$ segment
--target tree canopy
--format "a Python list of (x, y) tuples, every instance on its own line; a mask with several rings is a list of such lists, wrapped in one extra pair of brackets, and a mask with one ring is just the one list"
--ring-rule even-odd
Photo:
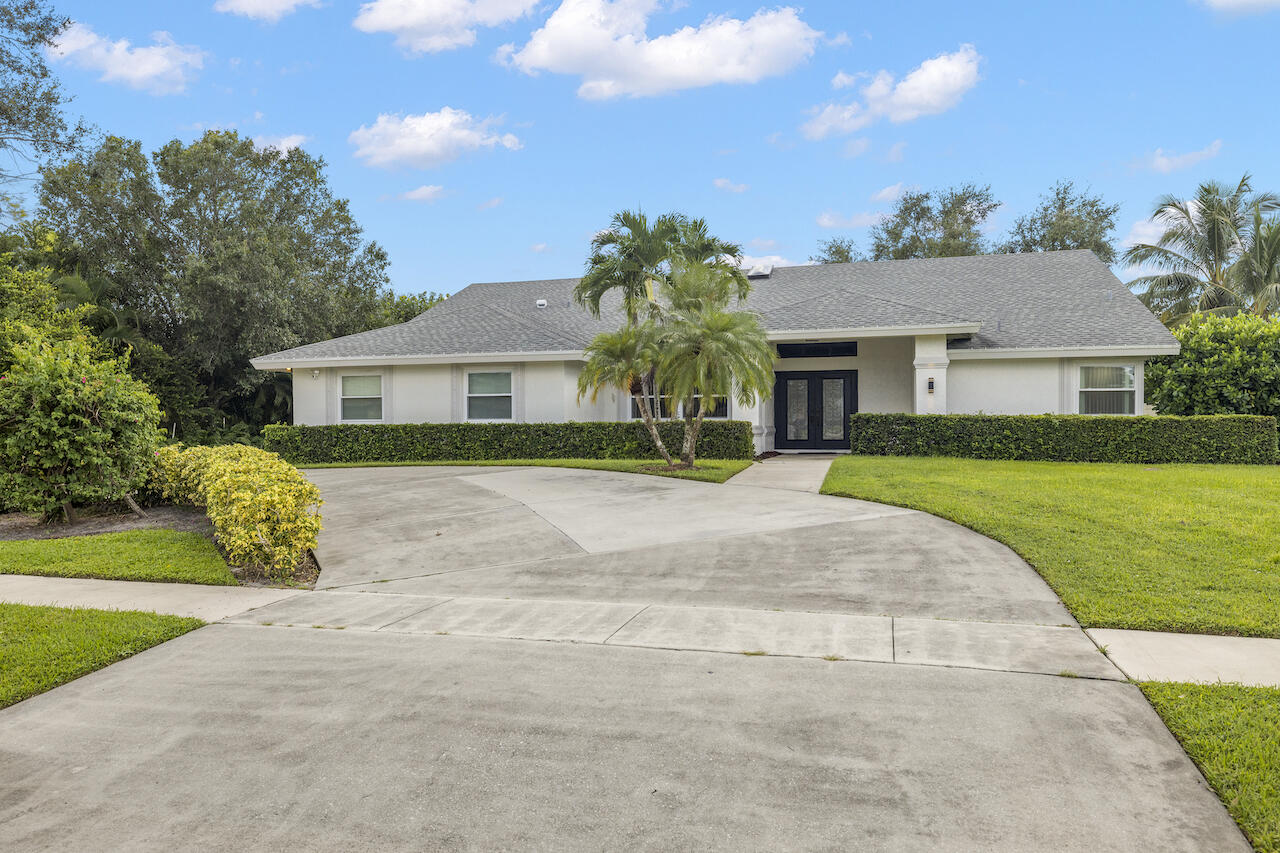
[(1106, 203), (1102, 197), (1077, 190), (1072, 181), (1064, 180), (1054, 185), (1041, 199), (1035, 210), (1017, 218), (1006, 240), (998, 246), (997, 251), (1007, 253), (1020, 253), (1075, 249), (1090, 249), (1108, 266), (1116, 261), (1116, 252), (1112, 236), (1120, 206)]
[(872, 260), (948, 257), (982, 254), (987, 251), (988, 245), (982, 229), (988, 218), (1001, 204), (994, 199), (990, 186), (967, 183), (938, 191), (907, 191), (899, 198), (890, 214), (871, 229)]
[[(95, 286), (79, 288), (99, 317), (124, 318), (159, 350), (135, 361), (135, 370), (155, 386), (171, 416), (194, 385), (203, 389), (204, 420), (243, 420), (255, 425), (283, 416), (287, 399), (258, 391), (272, 379), (249, 366), (250, 357), (409, 319), (434, 302), (436, 294), (396, 295), (389, 290), (386, 252), (365, 238), (346, 201), (332, 195), (322, 160), (301, 150), (260, 150), (233, 131), (210, 131), (189, 144), (174, 140), (147, 157), (138, 141), (108, 136), (97, 148), (44, 171), (40, 191), (40, 218), (61, 238), (53, 262)], [(187, 389), (181, 394), (164, 386), (177, 383)]]
[[(1119, 204), (1107, 204), (1102, 197), (1077, 189), (1072, 181), (1062, 180), (1043, 195), (1034, 211), (1018, 217), (1006, 238), (993, 241), (986, 237), (988, 219), (1002, 204), (995, 199), (990, 186), (967, 183), (940, 190), (908, 190), (901, 195), (885, 218), (871, 229), (871, 260), (948, 257), (993, 253), (1018, 253), (1076, 249), (1092, 249), (1104, 263), (1113, 264), (1116, 258), (1113, 236)], [(837, 237), (820, 241), (817, 253), (808, 260), (817, 263), (842, 263), (865, 259), (852, 238)]]
[(1133, 280), (1129, 286), (1141, 288), (1140, 298), (1169, 325), (1180, 323), (1197, 313), (1233, 314), (1244, 311), (1266, 314), (1274, 304), (1276, 264), (1267, 258), (1277, 248), (1270, 244), (1277, 238), (1262, 214), (1280, 209), (1280, 195), (1253, 192), (1250, 175), (1246, 174), (1233, 186), (1209, 180), (1199, 185), (1191, 200), (1169, 195), (1159, 198), (1151, 219), (1164, 230), (1155, 243), (1139, 243), (1129, 248), (1122, 257), (1125, 263), (1160, 270)]
[(809, 261), (820, 264), (845, 263), (862, 260), (865, 258), (856, 247), (855, 241), (850, 238), (836, 237), (820, 241), (817, 255), (810, 256)]
[(69, 124), (63, 110), (70, 100), (49, 68), (47, 52), (70, 23), (69, 19), (58, 15), (43, 0), (0, 0), (0, 148), (8, 157), (0, 160), (0, 181), (31, 176), (37, 165), (70, 153), (88, 129), (80, 120)]

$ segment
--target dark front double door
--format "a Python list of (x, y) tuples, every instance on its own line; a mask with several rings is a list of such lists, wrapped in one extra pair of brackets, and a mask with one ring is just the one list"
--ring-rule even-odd
[(775, 449), (814, 449), (847, 450), (849, 446), (849, 417), (857, 408), (857, 371), (777, 371), (774, 397), (775, 415)]

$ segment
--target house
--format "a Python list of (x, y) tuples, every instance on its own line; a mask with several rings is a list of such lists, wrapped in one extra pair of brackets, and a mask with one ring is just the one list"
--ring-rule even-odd
[[(759, 313), (779, 355), (773, 397), (744, 408), (728, 400), (713, 415), (750, 421), (758, 450), (830, 450), (847, 448), (848, 417), (852, 412), (1133, 414), (1142, 411), (1144, 362), (1151, 357), (1179, 352), (1176, 340), (1091, 251), (1079, 251), (763, 268), (751, 271), (753, 290), (745, 306)], [(596, 333), (621, 326), (620, 300), (606, 301), (598, 319), (572, 301), (576, 279), (473, 284), (408, 323), (299, 347), (253, 359), (255, 368), (292, 372), (296, 424), (504, 421), (526, 422), (615, 421), (638, 416), (635, 404), (622, 390), (603, 391), (595, 401), (577, 396), (577, 380), (585, 347)]]

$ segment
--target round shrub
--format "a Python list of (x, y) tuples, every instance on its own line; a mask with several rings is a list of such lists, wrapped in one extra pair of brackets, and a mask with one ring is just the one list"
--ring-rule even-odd
[(94, 348), (84, 334), (60, 341), (31, 340), (11, 347), (12, 364), (0, 379), (0, 494), (5, 494), (5, 503), (25, 511), (39, 513), (48, 518), (61, 511), (68, 520), (73, 517), (72, 506), (122, 499), (144, 484), (153, 467), (156, 450), (162, 440), (158, 402), (143, 384), (129, 376), (121, 360), (96, 358)]
[(167, 498), (203, 507), (215, 530), (215, 535), (232, 565), (249, 568), (275, 580), (290, 580), (308, 551), (315, 548), (321, 525), (318, 511), (321, 501), (318, 488), (277, 454), (244, 445), (231, 444), (213, 447), (172, 445), (160, 448), (153, 487)]
[(1162, 414), (1179, 415), (1244, 414), (1280, 416), (1280, 322), (1253, 315), (1239, 315), (1230, 317), (1209, 316), (1195, 319), (1172, 331), (1182, 345), (1180, 354), (1155, 359), (1146, 368), (1145, 381), (1148, 401)]

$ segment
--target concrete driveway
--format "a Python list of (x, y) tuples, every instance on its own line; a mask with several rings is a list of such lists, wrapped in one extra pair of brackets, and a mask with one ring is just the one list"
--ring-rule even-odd
[(326, 500), (319, 587), (168, 643), (0, 713), (0, 830), (15, 849), (168, 849), (176, 844), (218, 849), (533, 849), (1248, 850), (1233, 822), (1136, 688), (1124, 682), (1033, 571), (999, 544), (922, 513), (798, 492), (573, 470), (442, 468), (313, 470)]

